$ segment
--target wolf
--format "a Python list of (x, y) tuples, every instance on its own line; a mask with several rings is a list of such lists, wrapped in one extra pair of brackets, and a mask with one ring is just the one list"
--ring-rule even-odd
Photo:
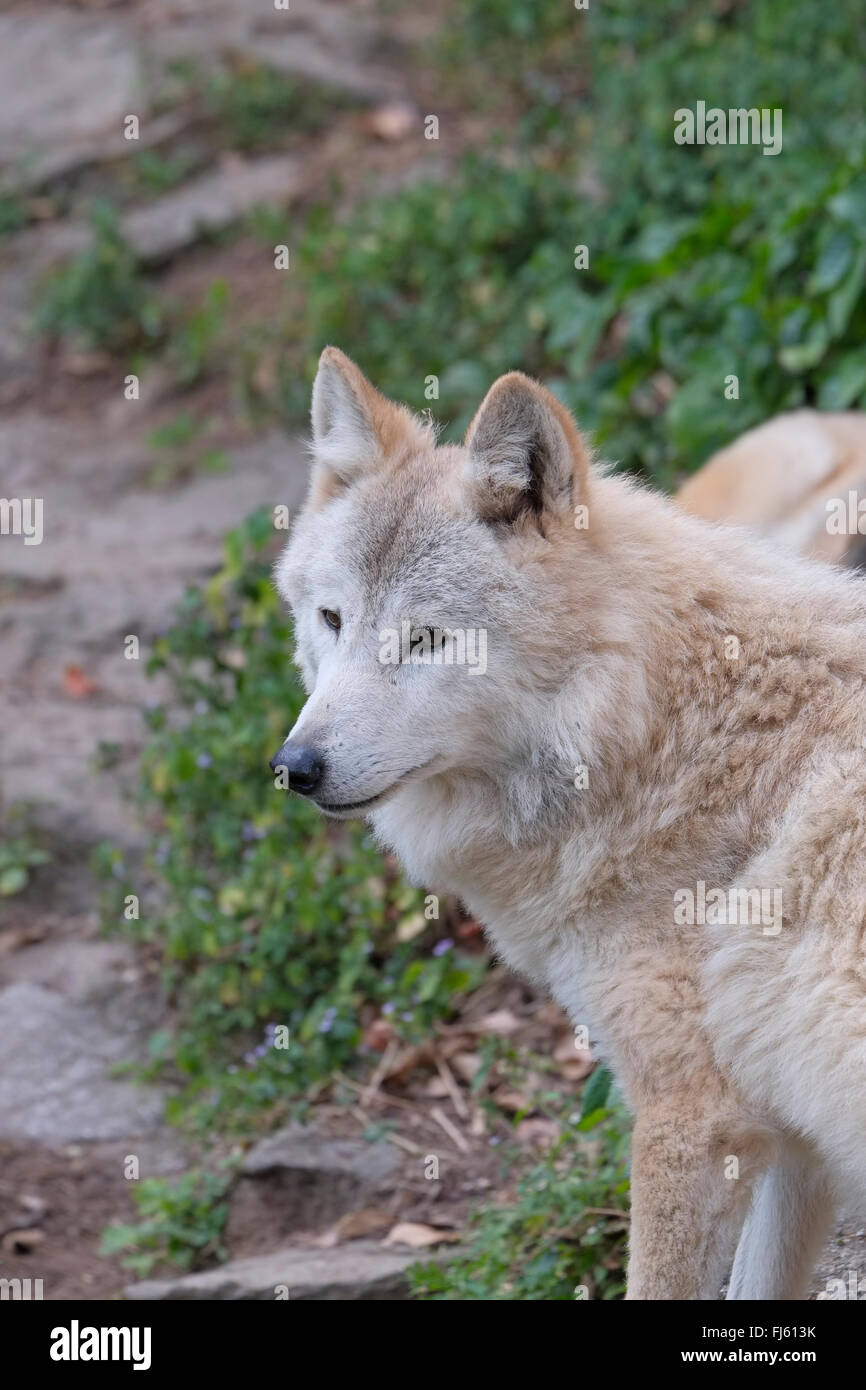
[[(787, 552), (743, 529), (704, 522), (647, 488), (596, 463), (572, 416), (547, 388), (516, 371), (491, 386), (460, 445), (438, 445), (433, 423), (384, 398), (339, 349), (325, 349), (312, 396), (312, 468), (308, 495), (274, 575), (294, 615), (298, 660), (309, 699), (271, 766), (331, 818), (364, 817), (417, 883), (455, 893), (483, 924), (500, 959), (551, 992), (610, 1065), (635, 1116), (632, 1144), (632, 1210), (627, 1299), (686, 1300), (730, 1298), (786, 1300), (804, 1298), (817, 1253), (839, 1211), (866, 1209), (866, 585), (855, 576)], [(468, 630), (486, 633), (485, 670), (429, 656)], [(406, 622), (416, 640), (397, 660), (383, 657)]]

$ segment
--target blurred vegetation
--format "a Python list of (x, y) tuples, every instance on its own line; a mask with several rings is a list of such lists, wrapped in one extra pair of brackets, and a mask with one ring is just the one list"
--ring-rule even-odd
[(140, 1221), (133, 1223), (117, 1223), (107, 1228), (101, 1241), (100, 1254), (109, 1255), (126, 1252), (122, 1264), (141, 1278), (146, 1278), (157, 1264), (165, 1263), (185, 1272), (226, 1255), (221, 1239), (228, 1215), (227, 1195), (233, 1175), (227, 1162), (218, 1173), (192, 1169), (177, 1179), (158, 1177), (144, 1178), (132, 1184), (131, 1191)]
[(321, 84), (308, 82), (276, 71), (263, 64), (247, 61), (234, 66), (224, 65), (206, 74), (201, 81), (201, 96), (207, 117), (216, 124), (221, 145), (244, 153), (253, 153), (278, 147), (290, 138), (295, 142), (324, 128), (337, 110), (350, 108), (352, 104), (344, 93), (331, 90)]
[(23, 892), (30, 883), (33, 869), (50, 862), (51, 854), (41, 846), (39, 837), (31, 822), (27, 806), (20, 803), (15, 803), (0, 813), (0, 916), (2, 916), (2, 900)]
[[(448, 176), (358, 200), (336, 219), (332, 200), (308, 211), (294, 263), (268, 321), (235, 327), (219, 280), (182, 321), (159, 297), (124, 243), (110, 208), (96, 207), (96, 244), (48, 284), (36, 318), (40, 330), (104, 350), (164, 344), (179, 385), (187, 389), (214, 371), (226, 378), (238, 410), (295, 422), (306, 412), (309, 379), (322, 345), (337, 341), (389, 393), (426, 409), (426, 379), (439, 377), (437, 411), (452, 437), (464, 428), (479, 397), (497, 374), (517, 365), (543, 378), (576, 413), (604, 454), (666, 486), (743, 430), (778, 411), (808, 405), (835, 410), (866, 404), (866, 363), (861, 349), (866, 323), (866, 135), (860, 53), (866, 22), (859, 0), (845, 0), (828, 10), (799, 3), (665, 0), (640, 10), (621, 0), (580, 12), (556, 1), (456, 0), (433, 55), (450, 100), (483, 115), (482, 135)], [(196, 100), (231, 149), (262, 149), (318, 126), (334, 106), (266, 68), (256, 65), (183, 75), (185, 99)], [(702, 99), (709, 105), (781, 108), (783, 152), (767, 157), (758, 145), (679, 146), (673, 141), (674, 110)], [(171, 181), (183, 166), (180, 154), (138, 156), (147, 179)], [(282, 215), (261, 213), (255, 235), (272, 244), (287, 235)], [(726, 378), (738, 378), (738, 399), (725, 398)], [(586, 268), (575, 267), (576, 247), (587, 247)], [(495, 80), (478, 84), (479, 61)]]
[(117, 352), (144, 341), (155, 341), (161, 338), (164, 326), (162, 309), (134, 251), (123, 237), (117, 212), (111, 203), (101, 200), (94, 203), (91, 213), (92, 242), (80, 256), (52, 273), (44, 283), (35, 316), (35, 329), (53, 338), (65, 339), (78, 348)]
[(0, 192), (0, 239), (17, 231), (26, 225), (29, 219), (26, 206), (21, 198), (11, 193), (5, 192)]
[[(429, 183), (364, 203), (335, 226), (323, 211), (312, 220), (300, 254), (305, 287), (307, 368), (325, 342), (336, 342), (356, 358), (382, 389), (423, 409), (425, 377), (440, 376), (439, 413), (463, 429), (482, 391), (498, 373), (517, 365), (540, 376), (574, 409), (606, 455), (669, 486), (678, 470), (696, 467), (713, 449), (774, 412), (806, 404), (835, 409), (866, 404), (866, 299), (866, 132), (860, 61), (866, 18), (857, 0), (822, 10), (805, 3), (700, 4), (668, 0), (643, 8), (615, 0), (578, 15), (560, 6), (458, 0), (448, 52), (465, 33), (498, 56), (509, 43), (510, 71), (519, 73), (524, 105), (509, 117), (506, 160), (494, 150), (471, 154), (445, 186)], [(782, 108), (784, 144), (779, 156), (764, 156), (758, 146), (681, 146), (673, 143), (674, 111), (701, 98), (709, 105)], [(585, 74), (588, 95), (551, 75), (548, 42), (560, 59), (562, 29), (569, 25), (572, 65)], [(724, 399), (727, 375), (739, 377), (739, 400)], [(588, 269), (574, 269), (574, 246), (589, 249)]]
[(623, 1294), (628, 1220), (628, 1118), (619, 1101), (578, 1112), (569, 1109), (570, 1098), (555, 1094), (538, 1097), (537, 1108), (556, 1120), (559, 1132), (555, 1142), (518, 1179), (513, 1199), (481, 1208), (475, 1214), (459, 1252), (447, 1262), (417, 1263), (410, 1272), (414, 1296), (437, 1301), (553, 1301), (618, 1298)]

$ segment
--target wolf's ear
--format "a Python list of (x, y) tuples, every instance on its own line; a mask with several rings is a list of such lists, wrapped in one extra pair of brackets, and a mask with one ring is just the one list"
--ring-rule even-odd
[(488, 392), (469, 427), (465, 442), (467, 453), (467, 480), (477, 511), (484, 520), (513, 521), (525, 513), (541, 514), (571, 510), (578, 500), (585, 502), (589, 462), (585, 445), (570, 413), (547, 389), (518, 371), (500, 377)]
[(430, 428), (417, 419), (405, 408), (389, 401), (377, 391), (351, 359), (335, 347), (328, 347), (322, 352), (312, 394), (312, 445), (316, 468), (315, 483), (322, 500), (335, 494), (364, 473), (378, 467), (388, 458), (396, 456), (412, 446), (421, 447), (432, 442)]

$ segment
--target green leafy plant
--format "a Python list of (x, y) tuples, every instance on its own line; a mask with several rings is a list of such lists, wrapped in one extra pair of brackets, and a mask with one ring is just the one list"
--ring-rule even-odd
[(622, 1295), (628, 1222), (627, 1118), (617, 1103), (610, 1108), (598, 1108), (583, 1116), (563, 1110), (558, 1138), (545, 1154), (518, 1178), (514, 1197), (478, 1210), (472, 1219), (466, 1245), (452, 1261), (418, 1264), (410, 1271), (414, 1296), (435, 1301), (559, 1301), (587, 1298), (613, 1299)]
[(29, 885), (32, 869), (50, 862), (51, 855), (40, 846), (36, 833), (28, 822), (26, 808), (20, 805), (10, 807), (3, 817), (3, 822), (0, 828), (0, 900), (20, 893)]
[(40, 332), (68, 340), (83, 348), (116, 351), (140, 342), (158, 340), (163, 328), (162, 311), (134, 251), (123, 237), (116, 211), (109, 203), (96, 203), (92, 211), (93, 242), (80, 256), (52, 274), (44, 286), (35, 317), (35, 325)]
[(20, 197), (11, 192), (0, 192), (0, 238), (7, 236), (27, 225), (29, 216), (26, 206)]
[(180, 149), (165, 152), (145, 149), (135, 156), (129, 169), (129, 179), (135, 191), (150, 194), (161, 194), (177, 186), (195, 172), (198, 161), (195, 151)]
[[(798, 4), (795, 20), (770, 0), (713, 14), (686, 0), (669, 0), (641, 10), (615, 0), (588, 13), (580, 55), (590, 83), (588, 97), (541, 86), (514, 116), (521, 134), (507, 159), (470, 154), (446, 188), (429, 182), (367, 201), (337, 223), (323, 210), (313, 217), (299, 252), (305, 290), (305, 339), (314, 350), (337, 341), (390, 393), (426, 409), (430, 376), (438, 377), (438, 412), (459, 432), (494, 375), (515, 365), (541, 376), (572, 407), (607, 455), (669, 487), (681, 472), (764, 417), (802, 405), (843, 408), (866, 404), (862, 344), (866, 326), (866, 133), (857, 50), (862, 16), (853, 0), (826, 13)], [(733, 107), (762, 105), (784, 111), (783, 152), (768, 158), (757, 145), (681, 147), (673, 140), (674, 110), (702, 93)], [(483, 28), (496, 12), (502, 37), (523, 11), (474, 1), (468, 11)], [(565, 144), (551, 137), (569, 129), (575, 138)]]
[(185, 388), (193, 385), (202, 378), (224, 344), (226, 329), (226, 315), (229, 293), (228, 283), (223, 279), (216, 279), (208, 287), (200, 306), (179, 324), (172, 336), (171, 357), (175, 365), (174, 375), (178, 385)]
[(230, 1165), (223, 1165), (217, 1173), (192, 1169), (177, 1180), (159, 1177), (141, 1179), (131, 1187), (132, 1195), (141, 1220), (134, 1223), (118, 1223), (107, 1228), (101, 1241), (100, 1253), (106, 1256), (128, 1251), (122, 1263), (140, 1277), (146, 1277), (157, 1264), (165, 1263), (185, 1271), (227, 1257), (220, 1240), (228, 1215), (227, 1194), (233, 1179)]
[(286, 137), (301, 133), (308, 134), (320, 128), (334, 111), (349, 104), (344, 94), (331, 91), (320, 84), (308, 83), (280, 72), (263, 64), (245, 63), (241, 65), (223, 65), (206, 76), (203, 92), (205, 110), (218, 124), (224, 138), (232, 148), (246, 152), (275, 147), (285, 143)]

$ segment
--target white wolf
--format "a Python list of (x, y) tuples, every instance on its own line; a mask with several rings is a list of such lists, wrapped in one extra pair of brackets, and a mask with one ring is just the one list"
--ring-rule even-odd
[[(547, 986), (610, 1062), (635, 1112), (629, 1298), (715, 1298), (733, 1260), (729, 1297), (802, 1298), (816, 1253), (840, 1205), (866, 1206), (866, 583), (772, 548), (743, 531), (703, 523), (650, 491), (593, 467), (571, 416), (547, 390), (516, 372), (494, 383), (461, 446), (437, 447), (431, 427), (379, 395), (350, 360), (332, 347), (323, 353), (313, 395), (314, 466), (308, 500), (277, 570), (278, 585), (292, 607), (308, 703), (274, 763), (329, 816), (366, 816), (415, 881), (461, 895), (507, 963)], [(469, 631), (486, 634), (486, 670), (431, 655)], [(711, 915), (712, 893), (725, 903), (774, 902), (773, 928), (747, 911)], [(408, 660), (382, 657), (406, 623), (411, 637)], [(700, 920), (680, 910), (700, 890)]]

